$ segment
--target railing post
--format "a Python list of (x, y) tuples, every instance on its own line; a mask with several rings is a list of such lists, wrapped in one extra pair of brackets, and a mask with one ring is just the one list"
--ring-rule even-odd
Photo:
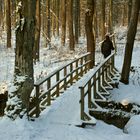
[(39, 117), (40, 111), (40, 107), (39, 106), (40, 102), (39, 97), (39, 85), (34, 86), (36, 87), (36, 117)]
[[(76, 79), (78, 82), (78, 69), (76, 71)], [(76, 60), (76, 68), (78, 68), (78, 61), (80, 59)]]
[(91, 108), (91, 79), (88, 83), (88, 108)]
[(84, 88), (82, 87), (80, 88), (81, 92), (81, 120), (84, 120)]
[(98, 76), (98, 91), (101, 91), (101, 69), (99, 67)]
[(65, 76), (64, 83), (64, 90), (66, 90), (67, 86), (67, 76), (66, 78), (67, 73), (67, 69), (68, 68), (64, 67), (64, 78)]
[(102, 70), (102, 84), (104, 87), (105, 77), (105, 67), (103, 63)]
[[(51, 105), (51, 93), (52, 92), (48, 91), (48, 96), (47, 94), (48, 98), (48, 105)], [(49, 90), (51, 86), (51, 82), (49, 77), (47, 84), (47, 89)]]
[[(72, 86), (73, 82), (73, 73), (71, 73), (70, 76), (70, 83)], [(70, 65), (70, 72), (72, 72), (73, 68), (72, 62)]]
[(97, 94), (96, 81), (96, 73), (93, 78), (94, 82), (93, 84), (94, 86), (94, 98), (97, 99)]
[[(56, 75), (56, 81), (59, 82), (60, 78), (59, 70)], [(57, 98), (59, 95), (59, 83), (57, 85), (56, 94)]]
[(83, 62), (83, 58), (81, 58), (81, 78), (83, 75), (83, 66), (82, 68)]

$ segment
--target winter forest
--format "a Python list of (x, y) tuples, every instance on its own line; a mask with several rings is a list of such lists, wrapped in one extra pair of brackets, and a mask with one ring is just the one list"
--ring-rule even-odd
[[(63, 140), (108, 140), (113, 138), (115, 140), (139, 140), (140, 120), (140, 53), (140, 19), (139, 15), (140, 11), (140, 0), (0, 0), (0, 127), (0, 140)], [(110, 44), (105, 45), (108, 39)], [(108, 47), (110, 50), (104, 50)], [(103, 53), (107, 51), (108, 55)]]

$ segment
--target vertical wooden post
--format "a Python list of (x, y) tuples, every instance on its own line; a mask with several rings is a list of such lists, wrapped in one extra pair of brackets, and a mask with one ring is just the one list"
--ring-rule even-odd
[(67, 86), (67, 76), (66, 78), (67, 72), (67, 67), (64, 67), (64, 78), (65, 76), (64, 83), (64, 90), (66, 90)]
[(39, 85), (34, 86), (36, 87), (36, 117), (39, 117), (40, 111), (39, 102), (40, 104), (39, 95)]
[(98, 90), (100, 93), (101, 87), (101, 67), (98, 72)]
[(84, 88), (80, 88), (81, 92), (81, 120), (84, 120)]
[[(59, 84), (58, 82), (56, 89), (57, 87), (56, 91), (56, 95), (58, 98), (59, 94)], [(60, 78), (59, 70), (56, 75), (56, 81), (59, 82)]]
[[(84, 72), (87, 73), (87, 63), (85, 66)], [(85, 63), (87, 62), (87, 56), (84, 57)]]
[(104, 87), (105, 75), (105, 67), (103, 63), (102, 70), (102, 84)]
[[(76, 71), (76, 79), (78, 82), (78, 69)], [(76, 60), (76, 68), (78, 68), (78, 61), (80, 59)]]
[(94, 82), (94, 98), (97, 99), (97, 94), (96, 81), (96, 73), (93, 78)]
[(47, 84), (47, 90), (49, 90), (48, 93), (48, 105), (51, 105), (51, 93), (49, 89), (50, 89), (51, 85), (51, 82), (49, 77)]
[(88, 83), (88, 108), (91, 108), (91, 79)]
[(71, 62), (70, 67), (70, 73), (71, 71), (70, 78), (70, 83), (72, 86), (73, 82), (73, 72), (72, 74), (73, 68), (73, 64)]
[(80, 74), (81, 72), (81, 78), (83, 75), (83, 66), (82, 68), (83, 62), (83, 56), (81, 59), (81, 70)]

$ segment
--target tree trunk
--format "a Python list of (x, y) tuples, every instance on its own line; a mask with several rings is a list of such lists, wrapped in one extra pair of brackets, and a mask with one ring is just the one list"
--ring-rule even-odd
[(101, 33), (102, 37), (102, 40), (104, 40), (105, 36), (105, 0), (102, 0), (101, 7), (101, 29), (102, 35)]
[(60, 0), (56, 0), (56, 14), (57, 18), (56, 23), (56, 33), (58, 37), (59, 35), (59, 25), (60, 13), (59, 15), (60, 7)]
[(129, 0), (128, 3), (128, 24), (129, 24), (131, 16), (132, 6), (132, 0)]
[(74, 23), (75, 27), (74, 25), (75, 29), (74, 27), (75, 31), (74, 29), (75, 33), (75, 43), (77, 43), (78, 45), (79, 40), (78, 42), (79, 38), (79, 34), (80, 30), (79, 32), (80, 28), (80, 1), (78, 0), (74, 0)]
[(129, 84), (129, 77), (131, 62), (133, 49), (134, 41), (136, 33), (138, 20), (138, 17), (140, 9), (140, 2), (139, 0), (135, 0), (133, 1), (134, 3), (132, 10), (132, 15), (130, 21), (130, 23), (128, 27), (127, 38), (127, 40), (125, 48), (125, 53), (123, 65), (121, 77), (121, 82), (123, 82), (125, 84)]
[(61, 5), (61, 33), (62, 31), (61, 36), (61, 43), (63, 47), (65, 45), (66, 31), (66, 0), (62, 0), (61, 3), (62, 7)]
[(7, 36), (7, 48), (11, 48), (11, 18), (10, 5), (10, 0), (6, 0), (6, 4), (5, 2), (6, 6), (6, 22)]
[(112, 35), (113, 31), (113, 1), (111, 0), (109, 0), (109, 8), (110, 6), (109, 15), (109, 31)]
[(40, 37), (40, 33), (41, 23), (40, 8), (40, 0), (36, 0), (36, 22), (35, 31), (35, 35), (34, 50), (34, 61), (37, 61), (35, 60), (39, 61), (39, 51)]
[(69, 36), (69, 46), (70, 50), (74, 50), (75, 46), (74, 40), (73, 27), (73, 9), (72, 11), (73, 5), (73, 0), (68, 0), (68, 9), (67, 7), (68, 11), (68, 22)]
[(50, 0), (47, 0), (47, 8), (46, 6), (47, 10), (47, 13), (46, 11), (47, 17), (47, 29), (46, 33), (47, 37), (47, 41), (45, 42), (47, 42), (46, 47), (48, 46), (50, 49), (51, 45), (51, 42), (50, 44), (51, 40), (51, 21), (50, 8)]
[[(0, 4), (1, 2), (0, 7), (0, 28), (2, 26), (3, 14), (3, 0), (0, 0)], [(1, 36), (1, 35), (0, 34), (0, 36)]]
[(95, 41), (93, 31), (92, 25), (94, 12), (94, 0), (87, 0), (87, 11), (85, 15), (85, 27), (87, 39), (87, 52), (90, 52), (91, 54), (90, 61), (91, 59), (90, 68), (94, 68), (93, 67), (95, 64)]
[[(18, 91), (17, 92), (19, 98), (20, 98), (22, 102), (22, 106), (24, 109), (24, 107), (28, 108), (29, 102), (29, 98), (32, 90), (34, 86), (33, 69), (33, 52), (35, 33), (35, 16), (36, 0), (20, 0), (20, 1), (17, 6), (18, 8), (17, 15), (17, 20), (16, 37), (15, 64), (15, 80), (17, 80), (16, 78), (20, 77), (24, 80), (18, 83), (19, 87)], [(22, 78), (23, 76), (24, 78), (24, 79)]]

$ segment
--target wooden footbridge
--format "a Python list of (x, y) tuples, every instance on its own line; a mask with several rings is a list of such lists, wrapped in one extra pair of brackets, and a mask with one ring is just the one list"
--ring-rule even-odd
[[(82, 77), (86, 74), (87, 76), (89, 69), (90, 71), (90, 61), (91, 63), (90, 57), (91, 53), (87, 53), (80, 57), (80, 58), (76, 59), (69, 63), (56, 70), (52, 73), (42, 79), (38, 81), (34, 84), (35, 88), (35, 94), (34, 99), (33, 97), (30, 104), (30, 108), (28, 111), (28, 115), (31, 117), (39, 117), (39, 116), (43, 110), (52, 105), (54, 100), (58, 100), (56, 99), (63, 94), (66, 89), (72, 85)], [(109, 95), (108, 89), (112, 89), (116, 84), (115, 79), (117, 75), (118, 77), (118, 73), (114, 65), (115, 53), (112, 53), (110, 56), (105, 59), (104, 60), (101, 64), (96, 67), (93, 68), (94, 72), (80, 85), (79, 86), (80, 97), (78, 103), (79, 105), (80, 103), (80, 113), (81, 111), (79, 118), (84, 121), (88, 121), (92, 119), (91, 118), (89, 114), (89, 110), (92, 109), (97, 108), (97, 104), (96, 104), (95, 100), (106, 100), (105, 96)], [(43, 91), (41, 91), (41, 86), (45, 87)]]

